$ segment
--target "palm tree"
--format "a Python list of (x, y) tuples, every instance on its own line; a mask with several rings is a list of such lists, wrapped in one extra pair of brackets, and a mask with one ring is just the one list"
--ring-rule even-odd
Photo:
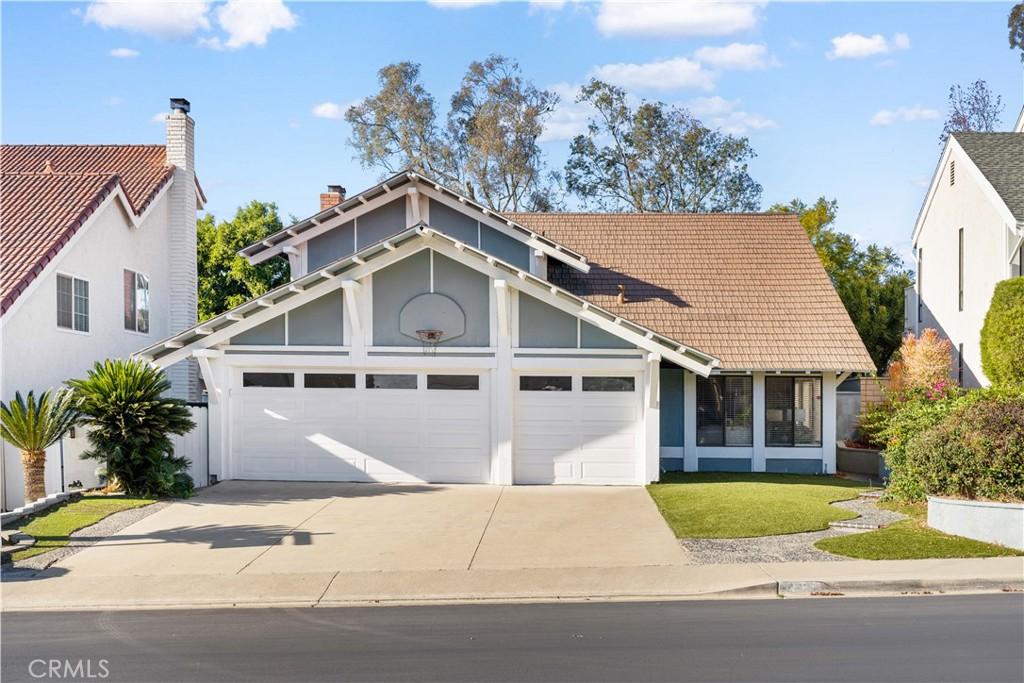
[(54, 392), (44, 391), (38, 399), (31, 390), (24, 399), (19, 391), (12, 402), (6, 403), (0, 402), (0, 437), (21, 450), (21, 458), (24, 471), (25, 505), (45, 496), (45, 471), (46, 449), (58, 440), (79, 419), (78, 400), (69, 389), (61, 389)]

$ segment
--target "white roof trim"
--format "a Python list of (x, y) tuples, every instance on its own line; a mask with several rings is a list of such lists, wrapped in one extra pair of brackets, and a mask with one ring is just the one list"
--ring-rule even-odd
[[(337, 277), (344, 272), (359, 270), (357, 277), (363, 277), (407, 255), (385, 247), (382, 241), (335, 261), (318, 271), (308, 274), (249, 301), (231, 310), (158, 342), (133, 354), (165, 367), (188, 357), (197, 349), (207, 348), (281, 314), (274, 310), (288, 301), (287, 310), (340, 287), (345, 278)], [(467, 245), (423, 223), (388, 238), (387, 242), (397, 248), (414, 240), (436, 240), (448, 255), (479, 270), (494, 270), (513, 275), (508, 281), (516, 288), (527, 290), (543, 300), (554, 297), (559, 307), (570, 305), (578, 309), (576, 316), (602, 327), (645, 350), (662, 355), (665, 359), (705, 376), (721, 364), (717, 358), (669, 338), (645, 327), (627, 320), (519, 268)], [(361, 259), (365, 264), (359, 265), (355, 259)], [(299, 293), (293, 287), (302, 287)]]
[(460, 204), (476, 211), (493, 228), (495, 223), (503, 224), (505, 231), (531, 247), (540, 250), (549, 256), (583, 272), (590, 272), (586, 257), (446, 187), (415, 172), (406, 171), (395, 175), (338, 204), (272, 234), (260, 242), (246, 246), (237, 253), (254, 263), (265, 260), (282, 252), (283, 247), (305, 242), (312, 237), (336, 226), (320, 228), (325, 222), (330, 221), (339, 225), (351, 219), (347, 214), (369, 203), (365, 195), (387, 196), (389, 201), (395, 197), (393, 190), (407, 183), (421, 183), (425, 189), (453, 197)]

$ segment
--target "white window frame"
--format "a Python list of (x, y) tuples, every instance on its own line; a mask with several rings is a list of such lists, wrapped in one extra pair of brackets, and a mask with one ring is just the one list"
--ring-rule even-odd
[[(148, 274), (125, 266), (122, 270), (121, 282), (122, 296), (122, 317), (123, 319), (124, 293), (123, 289), (124, 281), (124, 273), (133, 273), (134, 285), (133, 293), (134, 299), (133, 315), (134, 319), (134, 328), (127, 328), (122, 321), (122, 327), (127, 333), (149, 336), (152, 330), (151, 279)], [(146, 317), (148, 326), (146, 331), (142, 331), (138, 329), (139, 325), (139, 277), (145, 278), (147, 295), (147, 302)]]
[[(80, 277), (70, 272), (62, 271), (56, 273), (55, 284), (55, 302), (56, 326), (59, 331), (82, 335), (91, 335), (91, 282), (86, 278)], [(59, 312), (57, 305), (60, 294), (58, 282), (61, 277), (68, 278), (72, 281), (71, 292), (71, 327), (61, 326), (59, 318)], [(85, 318), (86, 324), (86, 330), (80, 330), (75, 328), (76, 316), (76, 298), (75, 281), (85, 282), (89, 291), (85, 298), (86, 306)]]

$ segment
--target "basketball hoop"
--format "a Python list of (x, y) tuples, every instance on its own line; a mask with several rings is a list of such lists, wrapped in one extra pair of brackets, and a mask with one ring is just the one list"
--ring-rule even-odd
[(421, 329), (416, 331), (416, 336), (420, 339), (424, 352), (432, 355), (436, 355), (436, 351), (443, 335), (443, 331), (436, 329)]

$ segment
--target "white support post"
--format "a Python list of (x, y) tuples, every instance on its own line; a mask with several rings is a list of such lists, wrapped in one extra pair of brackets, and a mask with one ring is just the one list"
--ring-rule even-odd
[(822, 417), (821, 421), (822, 437), (822, 464), (824, 473), (832, 474), (836, 472), (836, 390), (836, 378), (833, 372), (824, 372), (822, 376), (822, 396), (821, 403)]
[(689, 371), (684, 371), (684, 471), (689, 472), (698, 472), (697, 436), (696, 431), (696, 375)]
[(513, 405), (514, 393), (512, 370), (512, 346), (509, 321), (510, 315), (509, 289), (505, 280), (494, 280), (498, 332), (496, 342), (496, 367), (494, 371), (493, 386), (492, 415), (495, 433), (494, 448), (492, 455), (491, 483), (501, 485), (511, 485), (513, 481)]
[(661, 356), (650, 352), (647, 356), (646, 369), (644, 376), (644, 385), (645, 389), (643, 414), (644, 418), (644, 474), (642, 483), (649, 483), (658, 481), (660, 477), (660, 368)]
[(194, 350), (193, 355), (198, 361), (202, 376), (207, 389), (210, 404), (219, 403), (222, 395), (222, 389), (216, 380), (216, 377), (211, 367), (210, 358), (215, 358), (221, 356), (222, 352), (218, 350), (206, 349)]
[(753, 449), (751, 468), (753, 472), (766, 472), (765, 410), (765, 372), (754, 372), (753, 379), (752, 409)]
[(345, 303), (344, 308), (350, 328), (349, 337), (352, 362), (360, 364), (365, 362), (366, 355), (365, 342), (365, 336), (360, 313), (360, 299), (358, 295), (361, 285), (353, 280), (344, 280), (342, 284)]

